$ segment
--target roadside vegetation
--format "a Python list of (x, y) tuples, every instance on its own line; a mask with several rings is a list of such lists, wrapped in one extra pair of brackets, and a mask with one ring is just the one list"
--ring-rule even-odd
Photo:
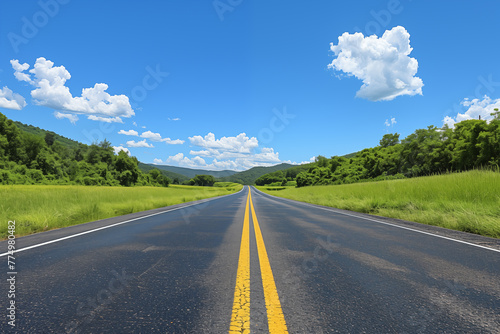
[(337, 185), (333, 185), (297, 188), (293, 187), (283, 187), (261, 186), (256, 188), (267, 193), (277, 196), (310, 203), (365, 213), (406, 220), (458, 230), (496, 238), (500, 238), (500, 175), (499, 171), (473, 170), (465, 172), (407, 179)]
[(0, 113), (0, 184), (8, 185), (15, 184), (44, 184), (48, 185), (61, 184), (95, 186), (157, 186), (166, 187), (171, 183), (170, 179), (157, 169), (152, 169), (145, 173), (138, 168), (138, 160), (123, 151), (116, 154), (110, 143), (106, 140), (89, 146), (41, 129), (16, 123), (6, 117)]
[(179, 186), (175, 184), (167, 188), (163, 187), (110, 187), (63, 185), (6, 185), (0, 186), (0, 219), (1, 223), (0, 236), (3, 240), (7, 235), (7, 221), (16, 220), (16, 236), (20, 236), (112, 217), (137, 212), (233, 193), (241, 189), (242, 185), (230, 183), (218, 186), (216, 182), (214, 187)]
[(500, 165), (500, 114), (497, 109), (493, 114), (495, 118), (489, 122), (482, 120), (467, 120), (456, 124), (454, 128), (445, 127), (441, 129), (431, 126), (426, 129), (418, 129), (401, 141), (397, 133), (384, 135), (379, 146), (362, 150), (352, 157), (345, 157), (334, 156), (329, 159), (319, 155), (314, 163), (277, 171), (263, 175), (256, 180), (255, 185), (291, 185), (290, 182), (296, 182), (296, 187), (302, 187), (315, 185), (346, 184), (360, 182), (410, 178), (452, 172), (465, 171), (480, 168), (497, 170)]

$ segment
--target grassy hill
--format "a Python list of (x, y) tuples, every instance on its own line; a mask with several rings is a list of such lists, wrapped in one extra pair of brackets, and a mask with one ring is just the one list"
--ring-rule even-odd
[(474, 170), (466, 172), (396, 180), (362, 183), (305, 187), (300, 188), (290, 187), (272, 187), (264, 186), (256, 188), (273, 195), (310, 203), (387, 217), (407, 220), (496, 238), (500, 238), (500, 214), (499, 203), (500, 175), (499, 171)]
[(71, 149), (76, 149), (82, 144), (77, 141), (64, 137), (54, 132), (46, 130), (30, 125), (24, 124), (15, 120), (14, 123), (21, 131), (29, 133), (44, 138), (47, 133), (53, 134), (55, 141), (58, 142), (65, 147)]

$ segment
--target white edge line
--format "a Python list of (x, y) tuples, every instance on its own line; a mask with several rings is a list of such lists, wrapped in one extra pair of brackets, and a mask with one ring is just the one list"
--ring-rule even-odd
[[(274, 198), (280, 199), (294, 203), (298, 203), (303, 205), (320, 209), (331, 212), (362, 219), (370, 221), (403, 229), (424, 234), (456, 242), (469, 245), (500, 253), (500, 250), (476, 244), (436, 234), (398, 225), (381, 221), (379, 220), (347, 213), (338, 211), (333, 208), (329, 208), (318, 205), (315, 205), (310, 203), (293, 200), (268, 194), (254, 187), (254, 189), (266, 195), (271, 196)], [(453, 229), (449, 231), (454, 231)]]
[[(65, 240), (91, 233), (102, 230), (134, 221), (174, 211), (201, 204), (227, 196), (235, 195), (242, 191), (245, 187), (244, 186), (241, 190), (235, 193), (222, 196), (218, 196), (213, 198), (209, 198), (203, 201), (203, 202), (191, 204), (184, 206), (167, 210), (144, 216), (139, 217), (125, 221), (105, 226), (91, 230), (86, 231), (60, 238), (37, 244), (23, 248), (14, 250), (13, 253), (8, 252), (0, 254), (0, 257), (16, 253), (35, 248)], [(116, 216), (109, 218), (115, 218)], [(76, 224), (71, 226), (77, 226)]]

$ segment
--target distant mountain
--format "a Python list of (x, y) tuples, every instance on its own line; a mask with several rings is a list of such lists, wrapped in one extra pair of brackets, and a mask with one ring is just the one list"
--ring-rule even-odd
[(230, 170), (214, 171), (198, 169), (194, 169), (174, 166), (149, 164), (139, 163), (139, 167), (142, 171), (146, 172), (151, 169), (156, 168), (160, 170), (172, 180), (177, 177), (181, 183), (198, 175), (213, 175), (218, 181), (227, 182), (232, 182), (244, 184), (254, 184), (255, 180), (262, 175), (279, 170), (287, 169), (294, 166), (294, 165), (283, 163), (278, 165), (267, 167), (254, 167), (248, 170), (240, 172)]
[(182, 167), (172, 166), (166, 165), (146, 164), (142, 164), (150, 167), (151, 168), (155, 168), (166, 171), (182, 175), (190, 179), (198, 175), (211, 175), (215, 177), (215, 178), (219, 178), (229, 176), (238, 173), (237, 171), (226, 170), (220, 171), (214, 171), (198, 169), (194, 169)]
[(280, 170), (284, 170), (294, 166), (294, 165), (283, 163), (278, 165), (266, 167), (254, 167), (248, 170), (236, 173), (230, 176), (224, 177), (220, 179), (220, 181), (241, 183), (242, 184), (250, 184), (250, 185), (254, 184), (256, 179), (265, 174), (273, 172)]
[(181, 174), (162, 169), (158, 168), (158, 166), (153, 164), (147, 164), (140, 162), (138, 164), (139, 169), (143, 172), (146, 173), (155, 168), (160, 170), (163, 175), (168, 177), (172, 182), (176, 179), (178, 179), (180, 184), (181, 183), (191, 179), (191, 178)]

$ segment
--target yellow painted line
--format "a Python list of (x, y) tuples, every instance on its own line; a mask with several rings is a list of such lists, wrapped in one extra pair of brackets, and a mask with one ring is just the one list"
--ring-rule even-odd
[(262, 279), (264, 293), (267, 312), (269, 332), (272, 334), (279, 333), (288, 333), (286, 323), (280, 302), (276, 286), (264, 242), (252, 201), (249, 188), (249, 195), (252, 217), (255, 232)]
[(242, 235), (236, 281), (232, 314), (229, 332), (230, 334), (237, 333), (250, 333), (250, 249), (249, 238), (250, 240), (249, 230), (250, 226), (249, 221), (249, 210), (250, 192), (247, 197)]

